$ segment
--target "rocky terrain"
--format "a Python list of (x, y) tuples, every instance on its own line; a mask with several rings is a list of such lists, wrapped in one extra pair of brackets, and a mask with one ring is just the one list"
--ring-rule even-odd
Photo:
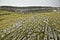
[[(32, 13), (31, 16), (27, 16), (28, 15), (30, 14), (23, 14), (26, 15), (27, 17), (26, 19), (24, 15), (24, 19), (23, 17), (16, 19), (15, 23), (12, 25), (10, 26), (12, 27), (7, 27), (3, 29), (0, 29), (0, 40), (60, 40), (60, 14), (58, 13), (50, 12), (52, 13), (40, 13), (42, 14), (38, 13)], [(16, 16), (17, 14), (14, 16), (12, 16), (18, 18)], [(20, 14), (19, 18), (21, 16)], [(2, 28), (1, 25), (0, 28)], [(11, 15), (12, 15), (12, 14), (11, 13)], [(1, 17), (1, 16), (0, 15), (0, 17)], [(1, 22), (1, 21), (0, 20), (0, 22)]]

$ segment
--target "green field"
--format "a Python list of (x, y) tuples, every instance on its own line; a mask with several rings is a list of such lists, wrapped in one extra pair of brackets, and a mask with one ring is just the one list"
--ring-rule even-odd
[(60, 40), (60, 35), (59, 37), (60, 33), (60, 13), (54, 12), (47, 12), (43, 13), (45, 12), (40, 13), (36, 12), (30, 13), (18, 13), (12, 12), (1, 10), (0, 11), (0, 40), (24, 40), (22, 39), (26, 40), (30, 39), (28, 40)]

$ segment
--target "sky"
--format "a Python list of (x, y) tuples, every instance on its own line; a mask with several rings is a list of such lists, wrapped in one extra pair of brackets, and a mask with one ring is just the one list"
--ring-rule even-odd
[(60, 0), (0, 0), (0, 6), (4, 5), (13, 6), (51, 6), (60, 7), (60, 3), (59, 5), (60, 1)]

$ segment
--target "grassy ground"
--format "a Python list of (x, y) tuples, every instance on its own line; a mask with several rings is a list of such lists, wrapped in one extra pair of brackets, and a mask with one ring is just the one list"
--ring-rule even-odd
[(14, 12), (2, 11), (0, 9), (0, 29), (3, 29), (7, 27), (11, 27), (15, 22), (18, 18), (19, 20), (19, 18), (24, 19), (30, 16), (30, 13), (29, 15), (19, 14)]
[[(19, 13), (11, 12), (0, 10), (0, 29), (3, 29), (7, 27), (11, 27), (15, 22), (17, 19), (24, 19), (22, 20), (26, 19), (26, 20), (30, 18), (28, 17), (32, 17), (30, 16), (35, 17), (33, 18), (38, 20), (40, 16), (41, 18), (42, 16), (42, 19), (46, 17), (49, 19), (49, 23), (51, 24), (48, 25), (52, 25), (52, 22), (54, 22), (54, 20), (57, 20), (56, 22), (56, 24), (58, 20), (59, 20), (60, 21), (60, 15), (59, 13), (52, 12), (42, 13), (35, 13), (25, 14)], [(56, 25), (59, 27), (60, 27), (60, 26)], [(58, 18), (59, 18), (59, 19), (56, 19)]]
[[(30, 35), (29, 34), (29, 32), (33, 33), (29, 36), (35, 35), (34, 39), (35, 38), (34, 40), (37, 40), (37, 38), (42, 40), (43, 40), (43, 39), (45, 35), (44, 36), (45, 32), (41, 32), (43, 31), (43, 27), (48, 27), (55, 28), (59, 30), (60, 30), (60, 13), (54, 12), (47, 12), (43, 13), (45, 12), (41, 13), (36, 12), (32, 13), (29, 14), (28, 12), (27, 14), (21, 13), (10, 12), (6, 11), (0, 10), (0, 29), (4, 29), (7, 28), (12, 27), (13, 24), (16, 23), (17, 19), (18, 20), (22, 21), (22, 29), (20, 28), (18, 29), (19, 33), (18, 31), (19, 35), (17, 35), (16, 39), (19, 40), (19, 38), (23, 39), (21, 38), (22, 36), (26, 37), (26, 39), (30, 38), (26, 36)], [(27, 31), (28, 29), (28, 33)], [(11, 32), (10, 34), (12, 34)], [(45, 30), (45, 29), (44, 28), (44, 30)], [(40, 32), (39, 33), (39, 31), (40, 31)], [(8, 37), (8, 36), (7, 35), (7, 37)], [(39, 35), (39, 38), (38, 37)]]

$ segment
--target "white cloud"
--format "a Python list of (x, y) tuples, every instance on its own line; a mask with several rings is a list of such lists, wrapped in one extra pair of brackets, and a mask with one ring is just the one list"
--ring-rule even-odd
[(60, 4), (60, 0), (1, 0), (0, 3), (0, 5), (11, 5), (24, 6), (29, 6), (30, 4), (30, 6), (34, 5), (34, 6), (38, 5), (39, 6), (43, 5), (44, 6), (60, 6), (59, 2)]

